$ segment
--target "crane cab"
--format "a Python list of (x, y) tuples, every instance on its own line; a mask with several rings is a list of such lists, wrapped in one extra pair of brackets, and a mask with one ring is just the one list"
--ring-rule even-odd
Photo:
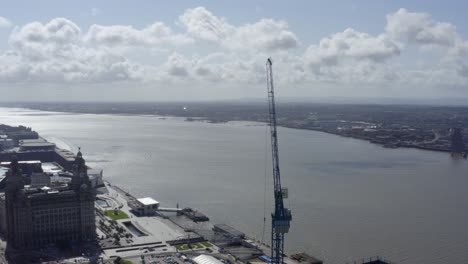
[(283, 213), (282, 215), (276, 216), (272, 213), (272, 226), (275, 233), (284, 234), (289, 232), (290, 224), (290, 222), (292, 219), (291, 209), (284, 208)]

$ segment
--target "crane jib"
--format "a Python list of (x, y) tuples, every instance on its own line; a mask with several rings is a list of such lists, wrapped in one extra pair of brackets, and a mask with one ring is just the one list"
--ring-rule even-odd
[(271, 255), (272, 263), (279, 264), (283, 264), (284, 240), (284, 234), (289, 232), (290, 222), (292, 218), (291, 211), (284, 207), (283, 198), (287, 197), (287, 189), (283, 189), (281, 186), (281, 181), (279, 165), (278, 143), (277, 132), (277, 125), (273, 82), (272, 61), (269, 57), (266, 64), (267, 80), (267, 87), (269, 111), (269, 122), (271, 138), (272, 161), (273, 169), (274, 196), (275, 204), (275, 210), (272, 214), (272, 228), (271, 251)]

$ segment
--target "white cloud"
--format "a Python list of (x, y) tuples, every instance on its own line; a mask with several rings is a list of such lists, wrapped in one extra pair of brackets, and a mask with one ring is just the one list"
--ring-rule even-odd
[(263, 19), (253, 24), (248, 24), (238, 27), (233, 35), (225, 41), (225, 45), (232, 48), (241, 49), (246, 47), (254, 49), (255, 51), (266, 52), (278, 50), (286, 50), (296, 48), (299, 43), (297, 36), (292, 32), (288, 30), (288, 24), (284, 21), (276, 21), (272, 19)]
[(342, 83), (374, 83), (393, 82), (399, 79), (399, 74), (395, 72), (395, 68), (387, 63), (390, 59), (398, 57), (401, 52), (400, 48), (390, 39), (384, 34), (373, 36), (367, 33), (361, 32), (349, 28), (341, 32), (336, 33), (328, 37), (321, 39), (319, 45), (312, 45), (308, 47), (304, 54), (303, 58), (306, 74), (299, 80), (307, 79), (315, 81)]
[(242, 84), (256, 84), (264, 82), (264, 66), (263, 55), (249, 60), (242, 60), (233, 55), (219, 54), (214, 57), (210, 56), (201, 58), (187, 57), (179, 53), (175, 52), (170, 55), (165, 63), (156, 69), (156, 76), (152, 76), (153, 79), (162, 80), (166, 82), (178, 83), (185, 82), (190, 85), (199, 84), (205, 82), (221, 84)]
[(0, 81), (5, 82), (13, 82), (24, 83), (30, 82), (39, 83), (43, 82), (52, 83), (74, 82), (83, 83), (97, 83), (106, 82), (110, 83), (114, 82), (132, 80), (143, 80), (144, 76), (144, 70), (137, 64), (132, 63), (122, 57), (107, 53), (95, 50), (76, 48), (76, 50), (71, 50), (66, 58), (60, 57), (51, 57), (50, 59), (32, 62), (18, 54), (13, 54), (10, 56), (3, 55), (0, 59), (2, 67), (0, 67)]
[(306, 50), (305, 59), (310, 66), (326, 66), (335, 65), (342, 61), (350, 59), (357, 60), (369, 60), (375, 62), (382, 62), (392, 57), (400, 55), (400, 48), (385, 35), (373, 36), (366, 33), (356, 31), (353, 29), (349, 28), (344, 31), (334, 34), (331, 36), (320, 40), (319, 46), (311, 46)]
[[(411, 12), (401, 9), (387, 16), (387, 24), (381, 33), (371, 34), (349, 28), (322, 38), (318, 43), (303, 45), (286, 21), (265, 18), (240, 25), (232, 25), (224, 18), (216, 15), (201, 6), (185, 11), (178, 19), (178, 28), (157, 21), (144, 27), (138, 28), (131, 25), (93, 25), (86, 29), (81, 28), (74, 22), (65, 18), (55, 18), (46, 23), (34, 22), (14, 28), (9, 38), (10, 50), (0, 54), (0, 82), (9, 84), (22, 83), (52, 83), (56, 84), (71, 83), (144, 83), (148, 85), (191, 87), (212, 87), (213, 91), (222, 87), (256, 87), (265, 83), (265, 58), (272, 53), (275, 61), (275, 79), (281, 85), (308, 87), (311, 82), (333, 84), (358, 87), (362, 84), (378, 87), (401, 87), (419, 89), (431, 86), (442, 90), (448, 87), (468, 87), (468, 41), (464, 40), (452, 24), (436, 21), (428, 14)], [(428, 55), (413, 65), (402, 64), (400, 59), (412, 58), (414, 50), (408, 46), (415, 46), (417, 51)]]
[(0, 28), (5, 27), (10, 27), (12, 24), (10, 20), (4, 17), (0, 16)]
[(459, 35), (456, 31), (456, 27), (449, 23), (434, 21), (428, 13), (418, 13), (410, 12), (402, 7), (396, 12), (387, 15), (387, 22), (386, 31), (389, 35), (397, 40), (400, 40), (404, 42), (415, 43), (425, 45), (444, 45), (449, 46), (454, 44), (459, 39)]
[(84, 39), (88, 42), (100, 45), (112, 46), (155, 45), (162, 44), (183, 45), (191, 42), (191, 39), (181, 34), (174, 34), (171, 29), (161, 22), (156, 22), (140, 30), (130, 26), (116, 25), (110, 26), (92, 25), (86, 35)]
[(144, 69), (137, 64), (130, 62), (125, 58), (106, 49), (98, 49), (86, 46), (82, 40), (81, 29), (72, 21), (62, 18), (56, 18), (45, 24), (34, 22), (15, 28), (10, 37), (10, 44), (13, 49), (0, 57), (0, 61), (5, 62), (9, 65), (0, 69), (0, 81), (35, 82), (111, 82), (125, 80), (141, 79), (144, 75)]
[[(440, 89), (447, 87), (459, 87), (468, 86), (468, 77), (466, 69), (465, 57), (468, 53), (468, 42), (463, 40), (456, 30), (455, 26), (445, 22), (434, 21), (429, 14), (409, 12), (405, 9), (401, 9), (396, 12), (387, 15), (387, 24), (383, 32), (375, 36), (349, 28), (342, 32), (335, 33), (329, 37), (321, 39), (319, 45), (312, 45), (305, 51), (303, 59), (305, 65), (309, 70), (309, 74), (305, 78), (310, 80), (348, 84), (357, 83), (372, 83), (378, 86), (397, 86), (418, 88), (425, 87), (436, 87)], [(403, 65), (397, 60), (401, 57), (414, 56), (418, 54), (408, 54), (407, 45), (415, 46), (426, 55), (419, 64), (413, 66)]]
[[(289, 31), (287, 22), (263, 19), (255, 23), (235, 27), (203, 8), (195, 8), (184, 13), (179, 20), (187, 27), (185, 32), (177, 33), (162, 22), (157, 22), (140, 29), (127, 25), (113, 25), (109, 26), (93, 25), (87, 30), (82, 29), (72, 21), (65, 18), (55, 18), (45, 23), (33, 22), (15, 28), (8, 39), (12, 50), (0, 56), (0, 82), (95, 83), (130, 81), (151, 82), (182, 82), (187, 81), (201, 84), (205, 82), (256, 83), (263, 82), (264, 56), (260, 55), (263, 51), (285, 50), (296, 47), (298, 43), (297, 37)], [(172, 52), (166, 55), (168, 59), (159, 64), (154, 64), (132, 59), (128, 56), (134, 52), (145, 52), (151, 54), (147, 49), (156, 49), (163, 46), (167, 49), (174, 49), (181, 45), (203, 45), (204, 41), (219, 43), (218, 49), (203, 57), (196, 56), (186, 56), (179, 52)], [(257, 52), (250, 55), (245, 54), (246, 50)], [(145, 57), (133, 54), (132, 58)], [(124, 54), (121, 47), (126, 49)]]
[(187, 9), (184, 14), (179, 17), (180, 22), (185, 26), (189, 35), (195, 38), (211, 41), (218, 42), (224, 41), (232, 32), (234, 28), (226, 22), (224, 18), (220, 18), (215, 16), (209, 11), (203, 7), (198, 7), (193, 9)]
[(189, 76), (189, 71), (191, 67), (191, 62), (181, 55), (177, 53), (172, 53), (168, 58), (168, 60), (165, 66), (167, 70), (168, 75), (178, 77), (184, 78)]
[(197, 39), (214, 42), (227, 49), (233, 49), (252, 50), (256, 52), (267, 52), (279, 50), (286, 50), (297, 47), (299, 43), (297, 36), (288, 29), (288, 24), (284, 21), (278, 21), (271, 19), (262, 19), (256, 23), (243, 25), (237, 27), (228, 23), (225, 19), (214, 15), (203, 7), (199, 7), (186, 10), (184, 14), (179, 17), (179, 21), (184, 25), (189, 35)]
[(66, 56), (67, 50), (70, 49), (72, 44), (76, 44), (80, 41), (81, 31), (77, 25), (71, 21), (64, 18), (56, 18), (45, 24), (38, 22), (33, 22), (21, 27), (16, 27), (10, 36), (9, 42), (11, 46), (23, 56), (35, 60), (41, 60), (53, 55), (55, 56), (59, 55)]
[(434, 20), (430, 14), (411, 12), (403, 8), (395, 12), (387, 15), (387, 25), (385, 29), (387, 34), (396, 41), (400, 41), (403, 45), (408, 44), (414, 45), (424, 51), (433, 58), (425, 60), (422, 67), (400, 72), (408, 86), (437, 87), (438, 89), (455, 88), (464, 88), (468, 87), (468, 69), (467, 65), (468, 45), (468, 41), (464, 40), (457, 30), (455, 26), (447, 22), (442, 22)]

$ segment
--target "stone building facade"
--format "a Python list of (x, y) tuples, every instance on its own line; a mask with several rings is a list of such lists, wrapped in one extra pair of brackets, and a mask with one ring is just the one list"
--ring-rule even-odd
[(19, 249), (34, 248), (53, 243), (57, 244), (62, 243), (90, 241), (96, 239), (95, 226), (95, 210), (94, 206), (95, 194), (91, 186), (87, 173), (87, 167), (80, 151), (78, 153), (73, 168), (73, 175), (71, 183), (67, 186), (51, 188), (47, 187), (40, 188), (25, 187), (23, 183), (17, 160), (13, 160), (7, 175), (7, 182), (5, 191), (4, 212), (6, 228), (6, 235), (9, 246)]

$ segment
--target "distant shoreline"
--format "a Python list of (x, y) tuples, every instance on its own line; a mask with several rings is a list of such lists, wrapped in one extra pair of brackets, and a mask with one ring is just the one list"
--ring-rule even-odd
[[(0, 106), (6, 108), (15, 108), (31, 110), (35, 111), (59, 113), (82, 114), (109, 115), (132, 116), (151, 116), (163, 118), (172, 117), (185, 118), (184, 122), (204, 122), (214, 124), (218, 124), (232, 122), (255, 122), (265, 124), (267, 124), (263, 122), (254, 120), (220, 119), (215, 119), (207, 117), (191, 117), (179, 115), (162, 115), (147, 113), (127, 113), (121, 112), (117, 113), (112, 111), (95, 111), (75, 110), (77, 111), (69, 110), (48, 109), (46, 110), (37, 108), (25, 107), (4, 106)], [(387, 147), (384, 142), (374, 142), (368, 138), (349, 135), (337, 133), (336, 132), (324, 129), (305, 127), (298, 127), (286, 125), (280, 123), (279, 126), (285, 128), (293, 129), (314, 131), (343, 137), (347, 138), (351, 138), (368, 142), (372, 144), (378, 145), (384, 148), (403, 148), (416, 149), (436, 152), (451, 153), (451, 151), (447, 149), (443, 149), (419, 146), (415, 145), (399, 144), (394, 144)]]
[(391, 148), (395, 149), (400, 148), (414, 149), (418, 149), (427, 151), (440, 152), (448, 153), (452, 152), (450, 150), (434, 148), (411, 145), (397, 144), (393, 146), (395, 147), (385, 147), (385, 143), (372, 142), (372, 140), (364, 138), (348, 135), (337, 133), (330, 131), (318, 129), (308, 128), (300, 128), (285, 126), (281, 126), (283, 127), (295, 129), (306, 130), (315, 131), (324, 133), (338, 136), (342, 137), (355, 139), (360, 140), (371, 143), (372, 144), (380, 146), (384, 148)]

